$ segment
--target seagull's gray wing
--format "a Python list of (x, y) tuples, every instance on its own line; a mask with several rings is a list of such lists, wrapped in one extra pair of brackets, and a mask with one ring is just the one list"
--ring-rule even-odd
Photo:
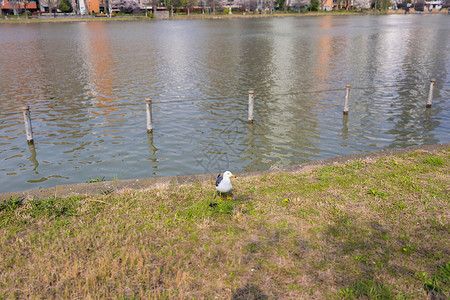
[(223, 178), (220, 173), (217, 177), (215, 185), (217, 187), (223, 179)]

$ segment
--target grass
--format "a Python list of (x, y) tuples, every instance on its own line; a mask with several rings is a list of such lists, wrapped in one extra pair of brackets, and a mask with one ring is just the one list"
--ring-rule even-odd
[(410, 154), (354, 161), (315, 169), (304, 173), (279, 173), (234, 179), (234, 199), (229, 201), (213, 197), (213, 182), (165, 186), (140, 191), (126, 190), (113, 194), (34, 201), (8, 200), (0, 205), (0, 298), (82, 298), (223, 299), (294, 299), (309, 298), (332, 299), (445, 299), (450, 297), (449, 175), (449, 148), (431, 152), (417, 151)]
[[(89, 181), (86, 182), (88, 183), (101, 182), (105, 181), (105, 177), (100, 178), (98, 177), (94, 179), (92, 178), (91, 177)], [(113, 179), (115, 180), (115, 176)]]
[[(253, 13), (244, 15), (239, 12), (234, 12), (231, 14), (217, 12), (215, 15), (211, 14), (191, 13), (188, 17), (186, 13), (176, 13), (169, 19), (199, 19), (222, 18), (239, 18), (262, 17), (304, 16), (308, 16), (347, 15), (362, 14), (357, 12), (339, 11), (302, 12), (300, 15), (298, 12), (291, 12), (277, 11), (272, 14), (267, 13), (261, 14)], [(122, 15), (111, 18), (106, 17), (96, 18), (92, 16), (88, 16), (76, 18), (71, 17), (69, 18), (62, 16), (58, 16), (55, 18), (44, 18), (44, 19), (33, 17), (26, 19), (24, 15), (19, 18), (16, 16), (8, 16), (8, 18), (0, 17), (0, 23), (30, 23), (43, 22), (47, 23), (70, 22), (84, 22), (95, 21), (99, 22), (116, 21), (141, 21), (150, 20), (154, 19), (143, 15)]]

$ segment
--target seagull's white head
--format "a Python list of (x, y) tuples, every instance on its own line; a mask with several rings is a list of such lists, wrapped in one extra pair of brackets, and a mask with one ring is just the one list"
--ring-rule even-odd
[(223, 177), (226, 178), (235, 177), (233, 178), (237, 177), (230, 172), (231, 171), (226, 171), (225, 173), (224, 171)]

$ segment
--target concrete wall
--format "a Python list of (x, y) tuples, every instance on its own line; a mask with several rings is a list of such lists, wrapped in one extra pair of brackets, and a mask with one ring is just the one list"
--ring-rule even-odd
[(157, 19), (168, 19), (169, 17), (169, 11), (165, 10), (157, 10), (153, 15), (154, 18)]
[(169, 11), (156, 11), (154, 14), (154, 18), (157, 19), (168, 19), (169, 17)]

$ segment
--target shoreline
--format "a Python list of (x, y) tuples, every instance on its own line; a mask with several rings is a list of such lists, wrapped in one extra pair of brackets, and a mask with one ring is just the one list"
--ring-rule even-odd
[[(116, 16), (112, 18), (104, 17), (84, 16), (86, 17), (67, 17), (61, 16), (54, 18), (51, 17), (47, 18), (33, 18), (27, 19), (23, 18), (17, 19), (18, 18), (8, 19), (0, 19), (0, 24), (29, 23), (38, 23), (42, 22), (47, 23), (72, 22), (87, 22), (98, 21), (102, 22), (117, 21), (139, 21), (174, 20), (187, 20), (210, 19), (250, 18), (260, 18), (283, 17), (305, 17), (328, 16), (377, 15), (405, 15), (404, 11), (398, 11), (368, 11), (360, 12), (338, 11), (333, 11), (329, 12), (325, 11), (297, 13), (289, 13), (259, 14), (241, 14), (235, 13), (231, 15), (227, 14), (193, 14), (189, 16), (185, 15), (175, 15), (174, 17), (164, 18), (154, 18), (142, 16)], [(449, 14), (444, 12), (435, 12), (431, 13), (420, 13), (426, 15), (436, 15)], [(407, 15), (415, 14), (413, 13), (408, 13)]]
[[(146, 178), (120, 180), (85, 183), (78, 183), (62, 185), (58, 185), (54, 187), (21, 191), (0, 193), (0, 201), (5, 201), (12, 198), (15, 199), (36, 200), (52, 198), (67, 198), (73, 196), (109, 194), (118, 192), (125, 189), (137, 190), (165, 185), (181, 185), (209, 181), (213, 182), (218, 174), (199, 174), (197, 175), (188, 175)], [(400, 154), (408, 154), (417, 151), (435, 152), (446, 148), (450, 148), (450, 143), (443, 143), (441, 144), (428, 145), (409, 147), (400, 149), (388, 150), (343, 156), (321, 160), (312, 161), (305, 163), (286, 167), (279, 169), (273, 169), (253, 172), (237, 173), (237, 177), (251, 177), (260, 176), (273, 173), (303, 173), (321, 167), (337, 164), (341, 164), (359, 160), (372, 159), (383, 157), (387, 157)]]
[(155, 299), (450, 299), (450, 249), (447, 242), (450, 238), (448, 205), (450, 200), (449, 185), (450, 147), (446, 145), (418, 147), (414, 151), (396, 150), (383, 152), (384, 157), (368, 153), (362, 159), (325, 166), (305, 168), (291, 167), (296, 173), (284, 173), (276, 171), (259, 176), (237, 178), (233, 180), (234, 192), (231, 199), (213, 196), (213, 182), (206, 181), (183, 185), (166, 185), (138, 190), (122, 190), (117, 193), (31, 201), (11, 200), (0, 204), (0, 298), (11, 299), (45, 298), (82, 299), (96, 298)]

